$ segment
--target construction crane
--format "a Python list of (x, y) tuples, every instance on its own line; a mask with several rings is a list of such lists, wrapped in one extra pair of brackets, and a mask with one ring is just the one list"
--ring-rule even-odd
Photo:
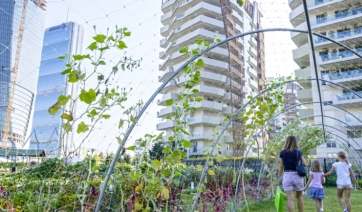
[[(12, 145), (10, 141), (11, 146), (10, 144), (9, 146), (9, 140), (11, 141), (13, 136), (11, 132), (11, 120), (12, 114), (14, 110), (13, 104), (14, 102), (14, 97), (15, 89), (18, 73), (22, 43), (24, 32), (25, 23), (26, 17), (27, 12), (28, 0), (24, 0), (22, 10), (19, 28), (18, 38), (15, 55), (14, 63), (11, 74), (11, 80), (9, 88), (8, 101), (5, 120), (4, 121), (4, 125), (2, 137), (2, 143), (1, 147), (4, 149), (8, 148), (12, 148)], [(46, 0), (30, 0), (33, 2), (37, 5), (42, 9), (45, 10), (45, 8)]]

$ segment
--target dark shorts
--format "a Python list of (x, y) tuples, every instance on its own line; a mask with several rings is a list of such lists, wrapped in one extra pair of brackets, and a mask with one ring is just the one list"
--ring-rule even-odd
[(310, 198), (313, 199), (324, 199), (325, 197), (324, 193), (324, 189), (323, 188), (319, 188), (311, 187), (310, 190)]

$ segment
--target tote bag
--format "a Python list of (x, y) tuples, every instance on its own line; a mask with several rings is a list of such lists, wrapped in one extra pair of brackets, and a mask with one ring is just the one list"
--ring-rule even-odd
[(286, 196), (286, 194), (282, 192), (281, 188), (278, 186), (276, 191), (275, 200), (275, 206), (277, 210), (277, 212), (283, 212), (284, 210), (284, 204)]

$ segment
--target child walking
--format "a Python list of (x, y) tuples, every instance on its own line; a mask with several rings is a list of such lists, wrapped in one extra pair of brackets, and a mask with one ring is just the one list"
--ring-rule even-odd
[(316, 211), (318, 212), (322, 212), (324, 211), (323, 206), (324, 193), (323, 184), (325, 183), (325, 179), (320, 162), (318, 160), (314, 160), (311, 165), (309, 179), (304, 189), (304, 190), (308, 188), (309, 185), (310, 191), (310, 198), (314, 200), (315, 202)]
[[(352, 177), (356, 185), (356, 188), (359, 188), (359, 186), (355, 176), (352, 170), (352, 166), (348, 161), (346, 152), (342, 151), (340, 151), (337, 155), (337, 160), (338, 158), (339, 162), (333, 163), (331, 170), (323, 176), (326, 176), (331, 175), (336, 169), (337, 179), (337, 197), (340, 204), (343, 209), (343, 212), (352, 212), (351, 207), (351, 203), (350, 198), (352, 186), (351, 177)], [(344, 190), (345, 192), (345, 203), (342, 198)]]

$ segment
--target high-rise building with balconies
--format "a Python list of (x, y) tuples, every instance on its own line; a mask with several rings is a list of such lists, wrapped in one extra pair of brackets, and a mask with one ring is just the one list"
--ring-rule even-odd
[[(248, 102), (247, 95), (257, 95), (262, 89), (265, 82), (264, 47), (264, 37), (263, 32), (238, 38), (211, 50), (200, 57), (204, 62), (204, 66), (200, 71), (200, 83), (196, 86), (203, 101), (194, 104), (197, 110), (190, 115), (188, 130), (191, 134), (186, 138), (194, 144), (187, 151), (189, 157), (204, 155), (210, 149), (215, 136), (215, 132), (220, 132), (224, 124), (223, 118), (232, 114), (244, 104)], [(163, 38), (160, 42), (161, 47), (165, 49), (160, 53), (160, 57), (163, 61), (158, 69), (163, 73), (159, 76), (159, 81), (162, 82), (190, 58), (186, 55), (180, 54), (179, 50), (184, 47), (197, 48), (193, 40), (202, 39), (212, 43), (216, 35), (222, 40), (235, 35), (261, 28), (260, 19), (262, 15), (256, 2), (245, 1), (243, 5), (239, 4), (237, 0), (223, 0), (219, 1), (199, 0), (164, 0), (161, 5), (163, 13), (161, 20), (163, 26), (160, 31)], [(234, 122), (220, 141), (219, 153), (226, 156), (243, 154), (242, 143), (243, 135), (240, 135), (241, 123)], [(170, 99), (177, 100), (185, 79), (181, 73), (165, 86), (161, 92), (162, 96), (157, 105), (166, 106), (165, 102)], [(157, 130), (166, 131), (165, 135), (168, 137), (174, 127), (173, 121), (164, 121), (157, 124)], [(175, 111), (175, 107), (169, 106), (157, 111), (157, 117), (162, 118)], [(257, 153), (258, 149), (254, 147), (252, 152)]]
[[(361, 84), (362, 76), (362, 72), (361, 59), (346, 49), (334, 43), (320, 37), (314, 36), (313, 40), (315, 47), (317, 63), (317, 71), (319, 78), (330, 81), (337, 84), (343, 85), (343, 87), (326, 82), (321, 82), (321, 94), (323, 106), (324, 121), (326, 130), (332, 133), (334, 138), (316, 149), (318, 157), (334, 157), (339, 150), (347, 148), (353, 152), (357, 151), (361, 151), (362, 141), (361, 137), (362, 129), (362, 124), (358, 119), (362, 120), (362, 99), (345, 88), (348, 88), (362, 94), (362, 88)], [(345, 44), (354, 49), (358, 52), (362, 52), (361, 37), (362, 39), (362, 5), (361, 1), (353, 0), (308, 0), (307, 2), (312, 30), (316, 32), (327, 36)], [(295, 71), (296, 76), (315, 79), (316, 77), (314, 66), (310, 64), (313, 60), (309, 37), (307, 33), (292, 32), (291, 37), (297, 47), (293, 52), (294, 61), (299, 65), (301, 69)], [(290, 20), (295, 29), (307, 30), (307, 24), (303, 8), (303, 4), (301, 0), (289, 0), (289, 5), (292, 10), (290, 14)], [(298, 98), (301, 102), (319, 102), (317, 82), (313, 80), (300, 82), (305, 89), (299, 90), (297, 94)], [(319, 103), (307, 104), (308, 109), (303, 109), (303, 113), (300, 113), (301, 118), (309, 121), (317, 125), (322, 123), (322, 117)]]

